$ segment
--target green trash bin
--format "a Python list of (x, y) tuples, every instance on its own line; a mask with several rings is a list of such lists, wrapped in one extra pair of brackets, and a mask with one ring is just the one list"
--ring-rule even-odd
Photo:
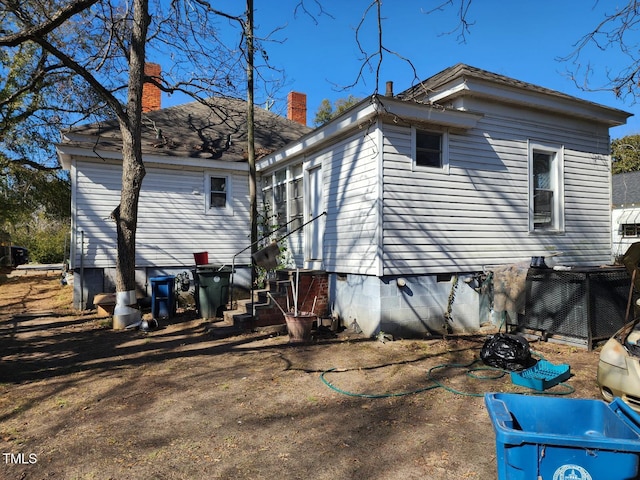
[(197, 294), (197, 306), (200, 317), (205, 319), (217, 317), (218, 310), (227, 303), (230, 282), (231, 268), (224, 268), (209, 266), (201, 266), (195, 269), (195, 278)]

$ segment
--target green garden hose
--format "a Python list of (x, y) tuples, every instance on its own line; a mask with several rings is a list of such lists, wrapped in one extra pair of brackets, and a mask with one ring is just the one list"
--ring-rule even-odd
[[(431, 373), (436, 370), (444, 368), (468, 368), (467, 376), (479, 380), (496, 380), (511, 372), (493, 367), (478, 367), (472, 368), (474, 364), (481, 360), (477, 359), (469, 363), (465, 364), (456, 363), (442, 364), (430, 368), (427, 372), (427, 380), (433, 382), (432, 384), (418, 389), (407, 391), (391, 393), (373, 393), (375, 394), (350, 392), (337, 387), (326, 379), (326, 374), (333, 372), (339, 373), (335, 367), (321, 372), (320, 378), (325, 385), (331, 389), (341, 394), (354, 397), (367, 398), (373, 399), (380, 398), (400, 397), (419, 393), (437, 388), (442, 388), (447, 391), (459, 395), (483, 398), (484, 394), (460, 391), (445, 385), (439, 381), (432, 377)], [(535, 394), (546, 395), (567, 395), (572, 393), (576, 390), (571, 386), (565, 383), (560, 383), (557, 385), (561, 387), (565, 390), (550, 392), (542, 392), (536, 391)], [(477, 372), (490, 372), (490, 375), (482, 375)]]

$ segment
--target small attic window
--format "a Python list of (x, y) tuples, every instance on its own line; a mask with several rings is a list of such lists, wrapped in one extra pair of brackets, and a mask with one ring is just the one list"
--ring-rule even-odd
[(448, 136), (446, 132), (429, 131), (419, 129), (412, 127), (412, 150), (414, 167), (420, 169), (424, 167), (428, 168), (439, 169), (448, 171)]

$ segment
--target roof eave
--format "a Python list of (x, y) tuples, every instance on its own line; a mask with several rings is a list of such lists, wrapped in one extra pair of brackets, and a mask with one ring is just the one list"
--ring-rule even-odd
[(631, 113), (591, 102), (557, 92), (542, 92), (503, 85), (476, 78), (458, 77), (445, 84), (441, 85), (435, 92), (428, 94), (427, 98), (434, 103), (446, 104), (447, 102), (463, 96), (482, 98), (514, 105), (518, 105), (594, 121), (612, 127), (624, 125), (629, 117), (633, 115)]
[(259, 160), (256, 164), (256, 168), (258, 171), (267, 169), (271, 166), (293, 156), (295, 156), (308, 149), (317, 147), (344, 133), (347, 129), (358, 128), (367, 124), (377, 113), (377, 107), (368, 97), (349, 109), (337, 118), (309, 133), (298, 140), (290, 143), (279, 150), (268, 155)]
[(334, 138), (342, 135), (349, 130), (362, 128), (370, 123), (372, 119), (379, 116), (410, 123), (427, 123), (439, 126), (466, 130), (474, 127), (484, 115), (448, 109), (435, 105), (431, 105), (384, 96), (373, 96), (362, 101), (335, 119), (298, 140), (263, 158), (256, 165), (257, 171), (263, 171), (289, 158), (299, 155), (303, 152), (320, 147)]
[(478, 121), (483, 118), (482, 114), (469, 112), (460, 110), (449, 109), (437, 104), (428, 104), (411, 101), (401, 100), (391, 97), (377, 97), (379, 104), (379, 112), (381, 115), (406, 121), (411, 123), (415, 122), (428, 123), (451, 128), (466, 130), (473, 128), (477, 125)]
[[(231, 161), (202, 158), (163, 155), (143, 154), (143, 160), (146, 165), (174, 166), (214, 169), (245, 172), (249, 170), (247, 161)], [(122, 154), (120, 151), (96, 148), (92, 150), (80, 146), (65, 144), (64, 143), (54, 145), (62, 165), (65, 170), (70, 170), (72, 157), (81, 157), (99, 160), (109, 160), (122, 161)]]

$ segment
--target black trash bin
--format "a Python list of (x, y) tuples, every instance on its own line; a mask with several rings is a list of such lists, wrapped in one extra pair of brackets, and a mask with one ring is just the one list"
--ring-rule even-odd
[(11, 255), (14, 268), (15, 267), (28, 263), (28, 249), (24, 247), (16, 246), (11, 246)]
[(205, 319), (218, 317), (218, 310), (227, 303), (232, 268), (208, 266), (199, 266), (193, 271), (196, 288), (196, 306), (200, 317)]

